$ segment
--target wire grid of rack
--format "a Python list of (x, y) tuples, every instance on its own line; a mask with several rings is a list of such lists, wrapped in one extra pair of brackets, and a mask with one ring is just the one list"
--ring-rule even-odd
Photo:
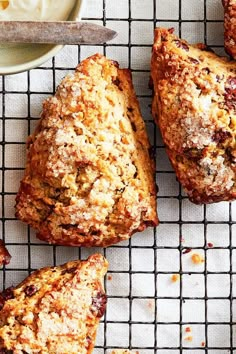
[[(1, 234), (13, 256), (11, 263), (0, 272), (0, 280), (3, 288), (16, 284), (35, 269), (48, 265), (61, 264), (71, 259), (84, 258), (95, 251), (101, 251), (109, 260), (110, 266), (105, 285), (109, 300), (106, 314), (100, 325), (96, 346), (95, 353), (109, 353), (111, 348), (128, 348), (137, 350), (142, 354), (212, 353), (217, 354), (236, 353), (236, 335), (234, 323), (236, 312), (236, 261), (234, 261), (236, 249), (235, 230), (236, 208), (234, 203), (224, 203), (208, 206), (195, 206), (189, 202), (177, 181), (166, 156), (160, 135), (153, 122), (150, 113), (151, 93), (148, 88), (150, 55), (153, 36), (153, 29), (157, 26), (174, 27), (179, 35), (193, 42), (204, 42), (221, 54), (223, 53), (223, 13), (220, 0), (121, 0), (117, 2), (110, 0), (86, 0), (83, 19), (104, 25), (117, 30), (119, 34), (114, 41), (104, 46), (67, 46), (54, 58), (38, 68), (26, 73), (1, 78), (1, 110), (2, 118), (0, 124), (2, 139), (0, 146), (1, 166)], [(14, 200), (24, 168), (25, 158), (25, 141), (28, 134), (34, 129), (39, 117), (43, 99), (54, 93), (57, 86), (63, 76), (72, 71), (79, 61), (96, 52), (101, 52), (111, 58), (119, 61), (122, 67), (129, 67), (132, 71), (135, 86), (151, 141), (156, 151), (157, 167), (156, 174), (159, 187), (158, 206), (160, 225), (155, 231), (151, 229), (133, 237), (130, 241), (102, 250), (72, 248), (49, 246), (36, 239), (34, 231), (14, 219)], [(193, 265), (190, 258), (193, 252), (200, 254), (206, 259), (200, 266)], [(180, 280), (175, 283), (171, 282), (171, 275), (180, 273)], [(189, 248), (193, 249), (189, 254), (184, 251)]]

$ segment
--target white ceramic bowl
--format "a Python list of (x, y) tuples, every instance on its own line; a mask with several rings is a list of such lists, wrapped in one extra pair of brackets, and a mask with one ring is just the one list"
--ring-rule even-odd
[[(8, 44), (4, 45), (0, 45), (0, 75), (14, 74), (28, 70), (39, 66), (54, 56), (57, 52), (63, 48), (63, 45), (36, 44), (21, 44)], [(77, 0), (75, 5), (68, 19), (69, 20), (73, 20), (80, 19), (84, 0)]]

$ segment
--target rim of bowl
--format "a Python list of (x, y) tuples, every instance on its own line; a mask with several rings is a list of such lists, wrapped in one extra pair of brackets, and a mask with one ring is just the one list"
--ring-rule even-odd
[[(0, 66), (0, 75), (8, 75), (15, 74), (30, 70), (34, 68), (38, 67), (57, 54), (64, 46), (65, 45), (55, 45), (54, 47), (45, 54), (44, 54), (36, 59), (35, 59), (23, 64), (14, 65), (6, 67), (4, 66)], [(83, 0), (77, 0), (77, 5), (75, 5), (75, 9), (73, 10), (74, 16), (76, 19), (81, 20), (81, 15), (85, 1)]]

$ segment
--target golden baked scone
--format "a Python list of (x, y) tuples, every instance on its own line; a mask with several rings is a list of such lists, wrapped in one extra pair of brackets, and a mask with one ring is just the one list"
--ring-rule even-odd
[(236, 120), (236, 62), (230, 62), (225, 58), (220, 58), (212, 52), (207, 51), (204, 45), (191, 46), (185, 41), (175, 36), (172, 30), (156, 28), (151, 65), (151, 74), (154, 87), (154, 94), (152, 110), (154, 118), (159, 125), (168, 155), (178, 177), (189, 197), (194, 203), (208, 203), (231, 200), (235, 199), (236, 195), (235, 179), (236, 163), (236, 147), (235, 142)]
[(0, 266), (9, 264), (11, 259), (11, 256), (6, 247), (3, 241), (1, 239), (0, 241)]
[(26, 171), (16, 201), (16, 216), (39, 231), (37, 237), (50, 243), (77, 246), (107, 246), (129, 238), (133, 233), (144, 230), (147, 226), (157, 226), (156, 202), (155, 167), (146, 131), (132, 83), (131, 72), (126, 69), (120, 69), (117, 63), (97, 54), (85, 60), (78, 66), (74, 75), (67, 76), (59, 86), (55, 96), (47, 100), (44, 104), (41, 120), (35, 132), (28, 140), (28, 153)]
[(225, 49), (229, 55), (231, 55), (235, 60), (236, 58), (236, 0), (222, 0), (225, 12), (224, 20), (225, 34)]
[(106, 305), (106, 296), (102, 285), (104, 276), (107, 270), (108, 263), (101, 254), (91, 256), (85, 261), (78, 261), (70, 262), (62, 266), (49, 268), (44, 268), (33, 273), (15, 288), (10, 288), (2, 292), (0, 298), (0, 353), (6, 353), (21, 354), (25, 353), (52, 354), (85, 354), (92, 353), (96, 336), (96, 332), (100, 319), (104, 313)]

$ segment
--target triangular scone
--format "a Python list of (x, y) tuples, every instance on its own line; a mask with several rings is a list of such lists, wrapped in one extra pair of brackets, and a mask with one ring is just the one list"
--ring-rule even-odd
[(78, 261), (70, 262), (60, 267), (44, 268), (33, 273), (15, 288), (10, 288), (4, 291), (0, 296), (0, 352), (21, 354), (25, 353), (54, 354), (87, 354), (92, 353), (96, 336), (96, 332), (100, 319), (104, 313), (106, 305), (106, 296), (102, 285), (104, 276), (107, 270), (108, 263), (102, 255), (94, 255), (89, 257), (87, 261)]
[(38, 230), (38, 238), (54, 244), (81, 246), (107, 246), (128, 238), (135, 232), (144, 230), (148, 226), (157, 226), (155, 172), (155, 167), (146, 131), (132, 83), (131, 72), (126, 69), (120, 69), (117, 63), (97, 54), (83, 61), (78, 67), (74, 75), (67, 76), (59, 86), (55, 96), (45, 101), (41, 120), (34, 134), (29, 138), (26, 171), (17, 197), (16, 216)]
[(235, 60), (236, 58), (236, 0), (222, 0), (225, 12), (224, 22), (225, 34), (224, 32), (225, 42), (225, 49), (229, 55), (231, 55)]
[(235, 143), (236, 121), (236, 63), (228, 61), (224, 58), (217, 57), (214, 53), (207, 51), (204, 45), (190, 46), (187, 42), (176, 37), (171, 30), (156, 28), (151, 67), (151, 74), (154, 86), (153, 113), (154, 119), (158, 122), (169, 157), (178, 177), (189, 197), (194, 203), (209, 203), (236, 199), (235, 179), (236, 163), (236, 147)]

